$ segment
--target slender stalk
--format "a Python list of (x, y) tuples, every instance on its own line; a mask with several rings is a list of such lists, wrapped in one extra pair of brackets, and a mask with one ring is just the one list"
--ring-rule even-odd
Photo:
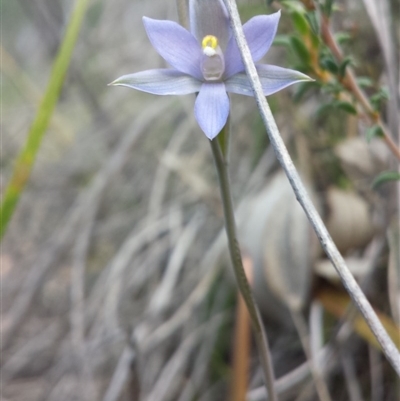
[(55, 107), (57, 103), (77, 39), (90, 0), (76, 0), (72, 14), (61, 45), (53, 65), (51, 74), (47, 88), (29, 132), (23, 148), (17, 158), (13, 172), (4, 194), (0, 207), (0, 240), (5, 232), (9, 221), (11, 219), (20, 197), (30, 176), (35, 160)]
[(314, 380), (314, 384), (320, 401), (332, 401), (327, 385), (323, 376), (323, 373), (319, 371), (315, 358), (311, 351), (309, 331), (306, 323), (301, 313), (293, 308), (290, 308), (291, 315), (295, 326), (305, 354), (309, 362), (310, 370)]
[(322, 247), (337, 271), (344, 286), (364, 317), (382, 348), (384, 354), (400, 377), (400, 353), (388, 335), (379, 319), (358, 284), (351, 273), (328, 232), (304, 187), (281, 137), (275, 121), (263, 92), (260, 81), (245, 38), (235, 0), (224, 0), (230, 16), (234, 35), (241, 53), (245, 68), (250, 81), (259, 110), (271, 142), (277, 157), (287, 176), (299, 202), (304, 210), (320, 241)]
[(260, 314), (248, 283), (243, 266), (241, 254), (237, 239), (233, 207), (226, 159), (223, 156), (219, 142), (216, 139), (210, 142), (218, 175), (225, 220), (225, 226), (228, 239), (228, 247), (236, 279), (240, 292), (246, 304), (254, 330), (255, 337), (264, 374), (265, 383), (269, 396), (272, 401), (278, 401), (277, 395), (274, 385), (274, 374), (272, 364), (272, 360), (269, 349), (268, 342)]

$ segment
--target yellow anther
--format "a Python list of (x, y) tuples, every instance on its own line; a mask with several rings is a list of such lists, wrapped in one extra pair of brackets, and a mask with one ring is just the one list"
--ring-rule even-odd
[(212, 35), (208, 35), (204, 37), (202, 41), (202, 48), (205, 49), (206, 47), (210, 47), (215, 50), (216, 49), (218, 45), (218, 41), (216, 37)]

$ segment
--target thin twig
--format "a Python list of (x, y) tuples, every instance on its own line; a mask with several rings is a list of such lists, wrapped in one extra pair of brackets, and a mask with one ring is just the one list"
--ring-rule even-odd
[(183, 267), (188, 251), (193, 243), (202, 224), (202, 213), (195, 213), (190, 221), (180, 235), (172, 252), (164, 273), (163, 278), (159, 286), (154, 290), (154, 294), (152, 295), (148, 309), (149, 313), (154, 316), (160, 314), (167, 309), (174, 292), (180, 272)]
[(300, 314), (302, 313), (292, 308), (290, 310), (292, 318), (301, 342), (303, 350), (308, 360), (310, 366), (310, 370), (313, 377), (316, 390), (319, 397), (320, 401), (330, 401), (332, 400), (326, 383), (322, 373), (318, 369), (317, 365), (316, 360), (311, 351), (309, 331), (303, 316)]
[(369, 345), (368, 350), (370, 370), (370, 401), (378, 401), (384, 398), (383, 392), (384, 384), (383, 386), (384, 378), (382, 366), (382, 358), (380, 352), (375, 348)]
[(340, 351), (340, 356), (341, 362), (343, 369), (343, 373), (346, 385), (349, 398), (350, 401), (363, 401), (362, 393), (361, 391), (360, 384), (357, 379), (356, 369), (354, 365), (354, 360), (351, 355), (347, 353), (345, 348)]
[(1, 349), (5, 349), (22, 323), (32, 303), (33, 298), (40, 289), (47, 275), (50, 271), (54, 273), (51, 269), (61, 257), (73, 239), (74, 234), (82, 216), (92, 209), (96, 199), (100, 197), (106, 188), (109, 181), (119, 170), (123, 166), (129, 151), (144, 132), (148, 125), (154, 118), (158, 114), (163, 112), (172, 106), (172, 104), (161, 99), (150, 108), (135, 121), (135, 128), (127, 131), (130, 133), (122, 137), (111, 157), (107, 160), (92, 181), (89, 187), (80, 194), (67, 214), (60, 227), (52, 236), (44, 250), (32, 267), (21, 285), (18, 296), (7, 313), (7, 326), (3, 326)]
[(116, 368), (108, 386), (104, 396), (103, 401), (117, 401), (120, 397), (123, 388), (125, 384), (128, 379), (130, 367), (135, 359), (136, 357), (136, 352), (130, 345), (126, 345), (120, 357)]
[(264, 375), (265, 382), (267, 389), (272, 401), (278, 400), (274, 385), (274, 376), (272, 364), (272, 360), (269, 349), (267, 337), (265, 332), (260, 314), (253, 296), (243, 268), (241, 253), (239, 247), (236, 234), (236, 227), (229, 180), (226, 161), (223, 156), (218, 140), (214, 140), (210, 142), (219, 179), (220, 189), (223, 206), (225, 221), (225, 225), (228, 241), (228, 246), (233, 267), (239, 289), (248, 309), (254, 331)]
[(99, 206), (101, 197), (97, 197), (94, 201), (92, 207), (85, 216), (81, 217), (83, 221), (81, 230), (76, 239), (73, 251), (74, 261), (71, 271), (71, 284), (70, 291), (71, 303), (70, 316), (72, 345), (74, 349), (74, 356), (77, 368), (78, 384), (82, 400), (90, 400), (95, 398), (93, 374), (87, 355), (85, 336), (85, 283), (86, 263), (90, 245), (91, 236)]
[(400, 377), (400, 354), (393, 342), (388, 335), (376, 314), (356, 281), (347, 267), (343, 258), (336, 247), (304, 187), (281, 137), (275, 121), (263, 92), (260, 81), (245, 38), (235, 0), (225, 0), (230, 17), (234, 34), (243, 59), (247, 74), (254, 92), (258, 107), (272, 145), (275, 150), (277, 157), (285, 172), (292, 186), (297, 198), (304, 210), (321, 243), (322, 247), (336, 269), (346, 289), (359, 309), (380, 344), (385, 355)]
[[(298, 388), (303, 387), (308, 383), (308, 380), (311, 376), (310, 364), (306, 361), (288, 373), (277, 379), (275, 383), (278, 394), (283, 395), (289, 392), (294, 393)], [(321, 374), (326, 374), (335, 366), (332, 362), (332, 356), (335, 354), (331, 345), (327, 345), (320, 350), (316, 356), (316, 362), (321, 368)], [(252, 390), (247, 393), (247, 401), (263, 401), (270, 400), (263, 386)]]

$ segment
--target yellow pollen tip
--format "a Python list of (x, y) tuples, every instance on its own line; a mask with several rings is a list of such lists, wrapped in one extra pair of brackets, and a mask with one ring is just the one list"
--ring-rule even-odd
[(216, 37), (212, 35), (208, 35), (204, 37), (202, 41), (202, 48), (205, 49), (206, 47), (210, 47), (215, 50), (216, 49), (218, 45), (218, 41)]

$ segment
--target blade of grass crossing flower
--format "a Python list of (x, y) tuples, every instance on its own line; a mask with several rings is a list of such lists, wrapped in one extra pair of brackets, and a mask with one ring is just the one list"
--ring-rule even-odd
[(44, 135), (48, 127), (52, 115), (60, 94), (65, 77), (84, 17), (90, 0), (76, 0), (74, 8), (62, 42), (54, 63), (47, 88), (33, 122), (31, 126), (23, 148), (17, 158), (15, 164), (11, 178), (7, 186), (1, 203), (0, 212), (0, 240), (4, 234), (22, 193), (28, 180)]
[(333, 241), (309, 197), (303, 185), (282, 139), (275, 121), (263, 92), (261, 84), (245, 38), (235, 0), (224, 0), (230, 17), (233, 32), (242, 56), (243, 60), (255, 97), (259, 110), (271, 142), (278, 159), (284, 170), (291, 184), (296, 195), (321, 243), (322, 247), (337, 271), (345, 288), (363, 315), (371, 330), (381, 346), (386, 358), (400, 377), (400, 354), (395, 345), (375, 313), (365, 295), (351, 273)]

